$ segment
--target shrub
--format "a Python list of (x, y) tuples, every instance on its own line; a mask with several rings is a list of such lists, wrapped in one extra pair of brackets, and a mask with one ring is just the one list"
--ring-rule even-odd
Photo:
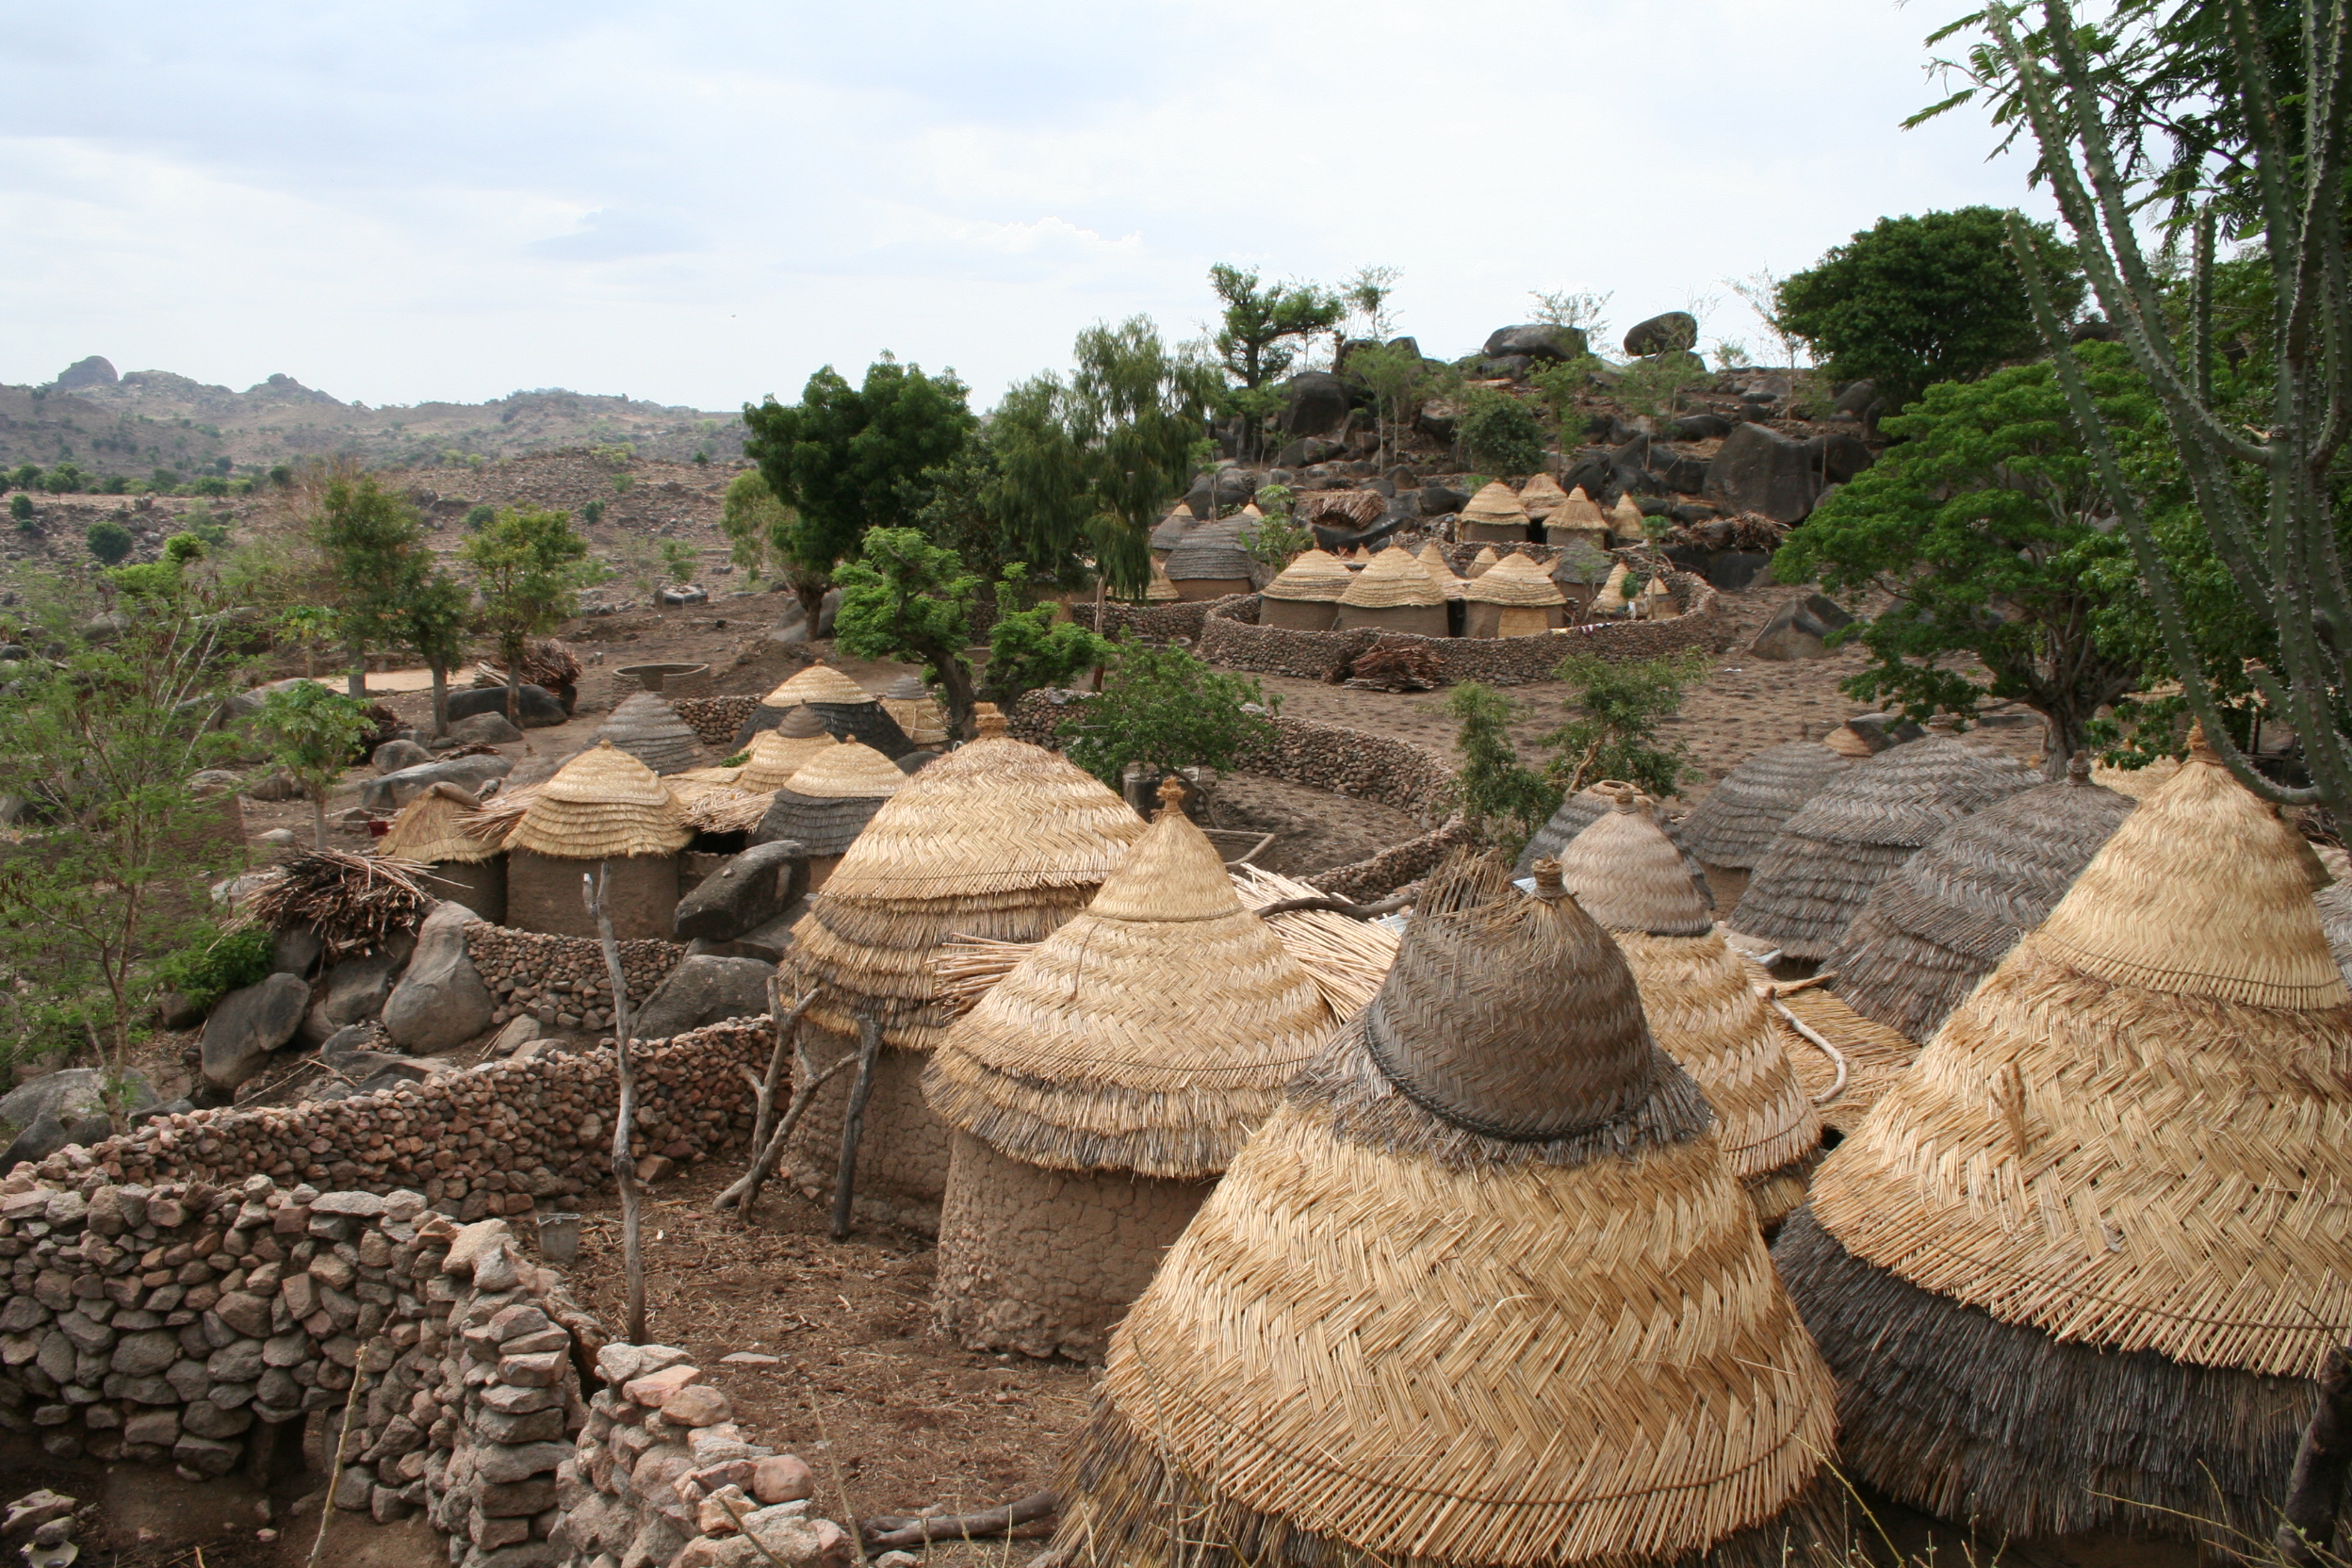
[(496, 518), (497, 513), (496, 508), (487, 504), (476, 504), (464, 514), (463, 524), (468, 531), (477, 531)]
[(607, 504), (601, 498), (585, 502), (580, 509), (581, 518), (584, 525), (593, 527), (599, 524)]
[(44, 487), (52, 494), (68, 494), (79, 492), (87, 486), (89, 476), (70, 460), (60, 462), (50, 469), (42, 482)]
[(1639, 413), (1655, 417), (1668, 417), (1678, 412), (1683, 392), (1709, 379), (1701, 356), (1687, 351), (1670, 351), (1630, 362), (1623, 368), (1615, 393), (1617, 400)]
[(30, 526), (34, 517), (34, 507), (28, 496), (20, 491), (10, 498), (9, 514), (22, 527)]
[(1464, 817), (1484, 841), (1517, 852), (1557, 808), (1563, 793), (1559, 785), (1522, 764), (1507, 728), (1522, 709), (1513, 697), (1472, 680), (1457, 685), (1446, 697), (1445, 710), (1459, 725), (1456, 747), (1463, 761), (1456, 785)]
[(135, 545), (135, 538), (125, 527), (110, 520), (102, 520), (89, 526), (86, 537), (90, 553), (107, 565), (117, 564), (129, 555)]
[(1588, 653), (1572, 654), (1558, 666), (1555, 677), (1574, 689), (1568, 704), (1582, 712), (1542, 739), (1556, 753), (1545, 772), (1565, 795), (1610, 778), (1629, 782), (1655, 796), (1670, 795), (1691, 768), (1687, 747), (1679, 742), (1658, 743), (1658, 733), (1663, 720), (1678, 711), (1684, 687), (1706, 674), (1707, 656), (1694, 649), (1651, 661), (1613, 663)]
[(259, 983), (270, 975), (273, 961), (273, 943), (270, 932), (257, 926), (249, 926), (219, 935), (204, 944), (185, 947), (154, 965), (153, 977), (157, 985), (186, 997), (194, 1008), (207, 1011), (227, 993)]
[(160, 466), (152, 470), (150, 481), (151, 488), (159, 493), (171, 493), (183, 482), (183, 475), (173, 470)]
[(1280, 699), (1265, 694), (1256, 679), (1217, 670), (1180, 648), (1135, 646), (1124, 648), (1101, 694), (1059, 728), (1070, 760), (1117, 791), (1121, 788), (1126, 765), (1134, 760), (1164, 775), (1187, 765), (1230, 770), (1253, 747), (1272, 744), (1277, 735), (1272, 720)]
[(231, 486), (228, 481), (216, 475), (204, 475), (193, 480), (186, 488), (197, 496), (215, 498), (225, 498), (230, 492)]
[(27, 463), (18, 466), (10, 475), (11, 483), (20, 490), (39, 489), (41, 485), (42, 471), (38, 465)]
[(112, 495), (122, 495), (129, 493), (131, 482), (126, 476), (115, 475), (106, 478), (98, 487), (101, 493)]
[(293, 470), (290, 465), (281, 464), (270, 466), (267, 476), (269, 483), (279, 488), (287, 488), (291, 486), (293, 476)]
[(1457, 432), (1471, 459), (1482, 466), (1492, 466), (1506, 476), (1532, 474), (1540, 466), (1543, 458), (1543, 432), (1535, 414), (1520, 400), (1491, 389), (1479, 389), (1469, 394)]
[(624, 473), (614, 477), (612, 482), (612, 489), (617, 494), (626, 494), (633, 485), (633, 476)]
[(181, 531), (165, 540), (163, 550), (164, 561), (175, 567), (183, 567), (193, 561), (201, 559), (204, 552), (204, 541), (194, 534)]

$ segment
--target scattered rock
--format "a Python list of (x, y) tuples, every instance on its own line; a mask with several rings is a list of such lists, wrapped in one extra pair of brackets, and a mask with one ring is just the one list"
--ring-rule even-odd
[[(526, 683), (519, 688), (519, 721), (522, 728), (550, 727), (565, 723), (569, 715), (557, 695), (535, 684)], [(458, 720), (487, 712), (504, 714), (507, 707), (507, 687), (469, 688), (449, 694), (449, 717), (453, 727)]]
[(372, 810), (390, 809), (404, 806), (437, 783), (449, 782), (478, 795), (482, 785), (492, 778), (503, 778), (514, 769), (513, 760), (495, 754), (479, 754), (459, 758), (444, 759), (362, 782), (361, 806)]
[(478, 917), (461, 904), (443, 903), (429, 915), (419, 930), (416, 950), (402, 977), (383, 1006), (383, 1023), (392, 1041), (413, 1054), (449, 1050), (487, 1029), (495, 1001), (465, 951), (465, 925)]
[(371, 755), (370, 761), (379, 776), (395, 773), (406, 768), (431, 763), (433, 755), (423, 746), (412, 740), (395, 739), (379, 745)]
[(1707, 500), (1728, 512), (1751, 511), (1788, 524), (1800, 522), (1811, 512), (1819, 489), (1814, 456), (1808, 444), (1784, 435), (1762, 424), (1740, 425), (1723, 442), (1708, 466), (1702, 493)]
[(763, 1015), (767, 1010), (767, 980), (776, 972), (773, 965), (747, 958), (699, 956), (681, 960), (645, 1004), (637, 1020), (636, 1032), (644, 1040), (662, 1039), (725, 1019)]
[(1488, 336), (1480, 351), (1491, 360), (1510, 356), (1529, 360), (1562, 362), (1582, 358), (1589, 351), (1587, 335), (1581, 330), (1550, 323), (1531, 323), (1498, 328)]
[[(24, 1160), (39, 1160), (70, 1143), (92, 1145), (107, 1135), (110, 1126), (102, 1097), (103, 1072), (85, 1067), (52, 1072), (17, 1086), (0, 1099), (0, 1135), (13, 1137), (0, 1155), (0, 1175)], [(125, 1086), (125, 1111), (133, 1111), (155, 1104), (156, 1096), (145, 1077), (132, 1072)]]
[(1827, 654), (1825, 639), (1841, 628), (1854, 624), (1854, 617), (1821, 594), (1809, 594), (1785, 606), (1756, 637), (1747, 649), (1755, 657), (1776, 661), (1821, 658)]
[(775, 1505), (813, 1498), (817, 1482), (810, 1467), (796, 1455), (781, 1454), (759, 1460), (755, 1465), (748, 1489), (752, 1496), (762, 1505)]
[(1623, 341), (1624, 350), (1629, 356), (1643, 357), (1676, 350), (1688, 351), (1695, 347), (1699, 325), (1692, 314), (1671, 310), (1640, 322), (1627, 332)]
[(218, 1091), (230, 1092), (264, 1069), (271, 1054), (292, 1039), (309, 1005), (309, 986), (296, 975), (283, 972), (224, 996), (206, 1021), (201, 1043), (201, 1072), (206, 1083)]
[(505, 1024), (490, 1045), (488, 1054), (493, 1057), (511, 1056), (519, 1048), (539, 1038), (540, 1026), (536, 1019), (526, 1013), (518, 1015)]
[(750, 835), (752, 845), (711, 873), (678, 904), (674, 917), (674, 931), (682, 939), (731, 940), (774, 920), (792, 902), (797, 879), (796, 867), (806, 863), (806, 850), (798, 841), (780, 837), (769, 828), (774, 808)]
[(500, 711), (484, 711), (452, 723), (448, 733), (451, 741), (457, 743), (504, 744), (523, 740), (523, 732), (507, 719)]
[(1282, 387), (1282, 400), (1278, 427), (1289, 436), (1330, 435), (1344, 428), (1351, 402), (1350, 388), (1343, 379), (1328, 372), (1309, 371), (1291, 377)]
[(258, 835), (259, 841), (276, 847), (289, 847), (300, 842), (299, 836), (290, 829), (280, 827), (268, 830)]

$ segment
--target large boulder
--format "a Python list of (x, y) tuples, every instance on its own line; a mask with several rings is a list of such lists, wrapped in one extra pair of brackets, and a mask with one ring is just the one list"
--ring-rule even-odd
[(489, 779), (505, 777), (514, 767), (513, 760), (495, 754), (478, 754), (430, 762), (363, 781), (361, 789), (361, 805), (370, 809), (391, 809), (402, 807), (438, 783), (448, 782), (477, 795)]
[(1845, 433), (1835, 433), (1812, 438), (1811, 445), (1819, 470), (1828, 484), (1843, 484), (1872, 466), (1876, 458), (1868, 445), (1857, 436)]
[(376, 1018), (388, 1001), (396, 982), (398, 968), (390, 957), (379, 955), (346, 959), (328, 972), (324, 980), (324, 995), (314, 1010), (326, 1027), (318, 1032), (322, 1039), (343, 1027)]
[(449, 739), (460, 743), (504, 744), (521, 741), (524, 734), (499, 711), (484, 711), (452, 722), (448, 732)]
[(1587, 335), (1579, 329), (1549, 323), (1531, 323), (1496, 328), (1484, 342), (1481, 352), (1489, 359), (1518, 357), (1538, 361), (1563, 362), (1582, 358), (1588, 351)]
[(1691, 314), (1681, 311), (1668, 311), (1640, 322), (1626, 333), (1623, 341), (1624, 351), (1634, 357), (1645, 357), (1672, 351), (1688, 351), (1695, 348), (1699, 325)]
[(1811, 511), (1820, 489), (1814, 455), (1808, 443), (1786, 436), (1761, 424), (1740, 424), (1725, 438), (1708, 466), (1702, 493), (1705, 498), (1725, 511), (1756, 513), (1787, 525), (1801, 522)]
[[(68, 1069), (35, 1078), (0, 1098), (0, 1136), (12, 1139), (0, 1153), (0, 1176), (22, 1161), (38, 1161), (69, 1143), (94, 1144), (109, 1135), (110, 1125), (102, 1096), (103, 1073), (96, 1069)], [(128, 1073), (122, 1098), (126, 1113), (156, 1104), (155, 1092), (143, 1075)]]
[(1827, 654), (1826, 639), (1836, 631), (1854, 623), (1854, 617), (1821, 594), (1808, 594), (1783, 607), (1751, 643), (1747, 651), (1755, 657), (1777, 662), (1821, 658)]
[(1312, 371), (1295, 375), (1282, 384), (1279, 427), (1287, 436), (1332, 435), (1345, 426), (1351, 404), (1351, 389), (1342, 378), (1327, 372)]
[(752, 830), (752, 846), (735, 856), (706, 877), (678, 904), (674, 919), (675, 931), (681, 939), (708, 939), (727, 941), (764, 924), (781, 913), (793, 896), (797, 867), (806, 863), (807, 851), (799, 841), (785, 836), (765, 819)]
[(57, 391), (70, 391), (85, 387), (113, 385), (119, 381), (118, 373), (107, 359), (100, 355), (92, 355), (75, 362), (60, 373), (53, 384)]
[(371, 764), (379, 776), (393, 774), (410, 767), (428, 764), (433, 760), (432, 753), (415, 741), (404, 739), (393, 739), (376, 747), (370, 758)]
[[(558, 696), (539, 686), (527, 683), (519, 687), (519, 722), (522, 728), (548, 727), (564, 724), (570, 717)], [(483, 712), (504, 713), (507, 706), (507, 687), (468, 688), (449, 694), (449, 718), (451, 723)]]
[(217, 1092), (229, 1093), (265, 1068), (271, 1054), (292, 1040), (310, 1004), (310, 987), (297, 975), (281, 972), (272, 974), (259, 984), (230, 992), (216, 1005), (206, 1021), (200, 1045), (201, 1073), (204, 1083)]
[(464, 928), (478, 916), (462, 905), (443, 902), (424, 921), (409, 966), (383, 1006), (382, 1022), (393, 1042), (411, 1054), (449, 1050), (488, 1029), (494, 1005), (492, 995), (466, 953)]
[(634, 1035), (647, 1040), (666, 1038), (707, 1024), (731, 1019), (764, 1015), (769, 1007), (767, 983), (776, 966), (742, 957), (693, 956), (681, 961), (647, 1001), (634, 1021)]

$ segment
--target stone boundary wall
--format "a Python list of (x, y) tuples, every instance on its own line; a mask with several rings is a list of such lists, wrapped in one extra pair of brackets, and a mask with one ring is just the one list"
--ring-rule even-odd
[(677, 699), (670, 704), (704, 745), (722, 748), (729, 747), (743, 723), (759, 705), (760, 699), (757, 695), (734, 694)]
[[(1131, 629), (1139, 638), (1162, 642), (1172, 641), (1198, 642), (1205, 616), (1214, 607), (1255, 600), (1254, 594), (1210, 600), (1186, 601), (1141, 606), (1105, 602), (1102, 634), (1116, 637)], [(1069, 608), (1073, 620), (1089, 629), (1095, 629), (1095, 607), (1091, 599), (1073, 601)]]
[[(472, 921), (464, 927), (466, 956), (497, 1000), (491, 1020), (495, 1026), (527, 1011), (549, 1026), (608, 1028), (612, 1024), (610, 982), (599, 944), (595, 939), (518, 930)], [(624, 978), (633, 1001), (645, 1001), (685, 956), (684, 944), (642, 938), (618, 943)]]

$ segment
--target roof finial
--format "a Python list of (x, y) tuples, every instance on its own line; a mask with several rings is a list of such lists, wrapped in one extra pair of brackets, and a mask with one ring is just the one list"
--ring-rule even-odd
[(976, 739), (1004, 738), (1007, 733), (1007, 721), (1001, 712), (982, 711), (974, 715), (974, 731)]
[(1162, 805), (1154, 820), (1171, 810), (1181, 811), (1183, 802), (1186, 792), (1185, 785), (1180, 776), (1172, 774), (1163, 779), (1157, 792)]
[(1553, 858), (1543, 858), (1533, 862), (1534, 896), (1547, 902), (1555, 902), (1564, 895), (1565, 889), (1560, 861)]
[(2092, 765), (2089, 751), (2078, 749), (2069, 756), (2066, 770), (2067, 783), (2078, 786), (2087, 785), (2091, 776)]
[(2187, 740), (2188, 760), (2226, 766), (2220, 754), (2212, 746), (2207, 738), (2202, 719), (2193, 722)]

